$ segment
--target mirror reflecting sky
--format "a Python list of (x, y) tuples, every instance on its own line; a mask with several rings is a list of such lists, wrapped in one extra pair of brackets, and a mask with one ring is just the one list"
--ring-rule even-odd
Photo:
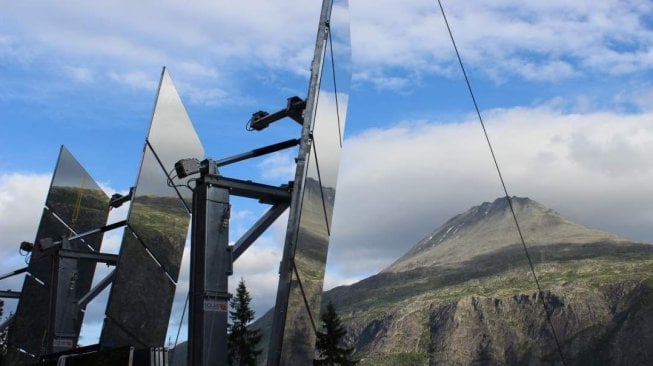
[(330, 23), (331, 27), (325, 48), (320, 81), (316, 102), (311, 116), (313, 141), (309, 152), (306, 175), (303, 187), (304, 191), (299, 222), (294, 260), (295, 272), (293, 272), (288, 303), (281, 359), (282, 365), (308, 365), (314, 357), (315, 335), (312, 322), (318, 328), (322, 292), (329, 241), (331, 223), (345, 122), (351, 73), (351, 63), (349, 35), (348, 1), (334, 1)]
[[(164, 68), (162, 75), (141, 165), (128, 216), (129, 230), (125, 230), (115, 277), (106, 311), (107, 316), (100, 343), (112, 347), (137, 343), (146, 346), (163, 346), (176, 283), (178, 279), (184, 247), (190, 221), (189, 210), (192, 202), (192, 192), (185, 185), (189, 179), (171, 179), (167, 172), (174, 172), (174, 163), (185, 158), (203, 159), (203, 148), (167, 71)], [(188, 206), (184, 205), (183, 198)], [(183, 185), (178, 187), (170, 185)]]

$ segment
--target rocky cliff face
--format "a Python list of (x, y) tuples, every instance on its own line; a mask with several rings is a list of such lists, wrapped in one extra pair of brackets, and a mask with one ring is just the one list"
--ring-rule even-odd
[[(362, 366), (443, 365), (563, 365), (542, 302), (546, 305), (558, 338), (566, 365), (653, 365), (653, 273), (653, 245), (634, 242), (605, 232), (587, 228), (567, 220), (555, 212), (530, 199), (513, 197), (512, 201), (543, 291), (542, 296), (538, 293), (506, 199), (502, 198), (490, 203), (484, 203), (454, 217), (418, 243), (408, 252), (385, 270), (350, 286), (334, 288), (323, 295), (323, 304), (333, 301), (348, 330), (347, 344), (353, 346)], [(269, 312), (254, 325), (266, 331), (271, 321)]]
[[(545, 314), (537, 293), (508, 296), (469, 296), (453, 302), (435, 307), (431, 312), (429, 320), (431, 364), (463, 365), (476, 364), (562, 364), (561, 359), (554, 342), (548, 323), (544, 322)], [(653, 336), (645, 330), (653, 324), (652, 288), (638, 281), (625, 281), (591, 291), (584, 289), (557, 290), (545, 292), (543, 298), (552, 314), (552, 321), (561, 342), (562, 354), (567, 364), (618, 365), (648, 364), (653, 358)]]
[(451, 219), (387, 269), (354, 285), (336, 288), (326, 293), (322, 302), (333, 301), (348, 327), (348, 343), (353, 346), (363, 365), (563, 365), (541, 302), (546, 304), (567, 365), (623, 364), (653, 364), (653, 336), (650, 331), (653, 321), (653, 246), (634, 242), (603, 232), (589, 229), (565, 219), (553, 211), (529, 199), (514, 197), (513, 202), (543, 289), (542, 299), (538, 294), (505, 199), (483, 204)]
[[(349, 339), (366, 365), (558, 365), (562, 364), (537, 293), (521, 291), (515, 294), (473, 295), (464, 296), (458, 299), (416, 298), (402, 302), (400, 306), (393, 306), (370, 317), (349, 313)], [(653, 323), (653, 290), (650, 285), (637, 280), (627, 280), (622, 282), (591, 290), (581, 288), (572, 290), (558, 289), (545, 291), (544, 299), (552, 312), (552, 320), (561, 343), (563, 356), (568, 365), (648, 365), (653, 358), (653, 339), (649, 330)]]

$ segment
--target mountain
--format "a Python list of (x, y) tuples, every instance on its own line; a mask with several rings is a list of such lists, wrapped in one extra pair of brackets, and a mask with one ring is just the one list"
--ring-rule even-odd
[(375, 275), (350, 286), (339, 287), (324, 293), (323, 304), (333, 301), (348, 329), (348, 343), (362, 360), (361, 365), (501, 365), (505, 364), (562, 365), (542, 305), (542, 299), (547, 304), (567, 365), (604, 364), (653, 364), (653, 336), (649, 330), (653, 325), (653, 246), (636, 242), (574, 223), (529, 198), (512, 197), (512, 202), (543, 290), (542, 297), (538, 293), (506, 199), (502, 198), (472, 208), (446, 222), (386, 269)]
[[(546, 304), (559, 341), (566, 365), (653, 365), (653, 263), (653, 245), (628, 240), (602, 231), (590, 229), (564, 218), (554, 211), (528, 198), (513, 197), (511, 199), (543, 292), (538, 294), (507, 200), (502, 198), (476, 206), (450, 219), (384, 270), (353, 285), (338, 287), (324, 293), (323, 308), (331, 300), (348, 330), (346, 344), (353, 347), (361, 366), (444, 365), (563, 365), (541, 302)], [(262, 346), (266, 348), (272, 315), (270, 310), (253, 325), (265, 332)], [(265, 364), (265, 349), (258, 364)]]
[[(452, 218), (417, 244), (402, 257), (384, 271), (388, 272), (400, 272), (422, 267), (438, 265), (456, 264), (521, 243), (507, 198), (500, 198), (491, 203), (486, 202)], [(627, 243), (627, 240), (605, 232), (590, 229), (567, 220), (554, 211), (528, 198), (512, 197), (511, 201), (528, 247), (556, 244)]]

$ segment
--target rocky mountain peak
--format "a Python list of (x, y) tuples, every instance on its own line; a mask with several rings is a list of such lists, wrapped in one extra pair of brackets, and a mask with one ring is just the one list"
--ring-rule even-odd
[[(476, 256), (484, 255), (515, 244), (521, 244), (508, 201), (504, 196), (491, 202), (485, 202), (466, 211), (452, 218), (418, 243), (401, 258), (383, 271), (386, 272), (398, 272), (436, 265), (456, 264), (471, 260)], [(597, 242), (622, 242), (626, 240), (614, 235), (597, 230), (590, 229), (566, 219), (556, 212), (527, 197), (512, 197), (511, 201), (527, 245), (572, 244), (583, 244)]]
[[(527, 198), (511, 197), (512, 202), (543, 290), (537, 291), (517, 233), (508, 201), (502, 198), (473, 207), (449, 220), (417, 244), (407, 253), (384, 271), (348, 286), (337, 287), (324, 293), (322, 303), (334, 303), (348, 331), (345, 343), (353, 348), (362, 365), (388, 366), (445, 364), (450, 365), (482, 364), (487, 365), (523, 364), (544, 365), (557, 364), (558, 355), (542, 307), (542, 301), (551, 309), (552, 321), (562, 342), (562, 351), (569, 364), (599, 364), (604, 365), (651, 364), (653, 337), (649, 330), (653, 325), (653, 283), (650, 275), (653, 271), (653, 245), (637, 243), (574, 223), (541, 204)], [(257, 329), (269, 329), (272, 322), (272, 310), (254, 324)], [(266, 364), (262, 356), (258, 364)]]

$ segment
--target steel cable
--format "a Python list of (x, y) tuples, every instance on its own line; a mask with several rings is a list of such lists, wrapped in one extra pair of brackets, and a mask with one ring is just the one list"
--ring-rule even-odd
[(516, 227), (526, 257), (537, 288), (540, 300), (545, 312), (547, 321), (549, 325), (556, 345), (557, 351), (562, 361), (563, 365), (567, 366), (555, 328), (552, 321), (550, 312), (543, 295), (541, 287), (522, 232), (509, 194), (490, 139), (477, 102), (468, 76), (463, 63), (461, 55), (455, 42), (454, 36), (442, 5), (441, 0), (437, 0), (440, 9), (459, 63), (462, 72), (479, 121), (482, 127), (484, 135), (488, 145), (495, 166)]

